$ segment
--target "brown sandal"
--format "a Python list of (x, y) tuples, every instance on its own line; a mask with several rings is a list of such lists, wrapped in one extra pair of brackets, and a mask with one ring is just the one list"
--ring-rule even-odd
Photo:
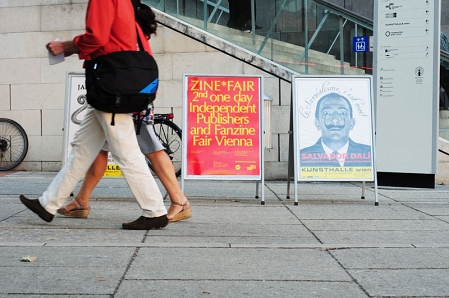
[[(90, 211), (90, 206), (89, 202), (88, 202), (84, 204), (80, 204), (78, 200), (75, 198), (74, 200), (65, 206), (57, 210), (57, 213), (61, 214), (68, 217), (83, 218), (83, 219), (87, 218)], [(77, 207), (71, 210), (67, 210), (67, 206), (72, 202), (76, 202)]]
[(170, 203), (173, 205), (181, 206), (182, 208), (183, 209), (172, 218), (168, 220), (170, 221), (168, 222), (174, 222), (190, 218), (191, 216), (191, 208), (184, 210), (184, 206), (187, 206), (188, 201), (187, 200), (184, 204), (174, 203)]

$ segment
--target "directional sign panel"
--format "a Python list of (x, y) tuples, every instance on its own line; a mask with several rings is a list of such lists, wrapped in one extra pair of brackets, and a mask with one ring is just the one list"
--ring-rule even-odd
[(380, 0), (375, 2), (375, 48), (374, 67), (376, 110), (377, 168), (378, 172), (401, 173), (434, 174), (436, 170), (436, 162), (437, 142), (439, 81), (438, 83), (439, 55), (440, 6), (440, 0)]
[(353, 52), (368, 52), (369, 50), (369, 37), (367, 36), (356, 36), (354, 37), (353, 38)]

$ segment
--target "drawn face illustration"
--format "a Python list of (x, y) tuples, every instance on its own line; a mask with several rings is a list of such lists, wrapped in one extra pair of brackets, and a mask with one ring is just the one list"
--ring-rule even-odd
[(348, 141), (349, 137), (349, 131), (353, 128), (355, 121), (352, 117), (350, 108), (348, 102), (339, 96), (330, 96), (322, 100), (322, 101), (318, 107), (317, 113), (318, 117), (315, 121), (316, 128), (321, 131), (323, 142), (328, 145), (337, 143), (342, 145)]

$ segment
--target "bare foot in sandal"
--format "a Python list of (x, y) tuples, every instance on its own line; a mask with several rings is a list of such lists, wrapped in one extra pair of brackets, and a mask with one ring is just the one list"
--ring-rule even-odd
[(80, 203), (75, 197), (75, 199), (66, 205), (57, 210), (57, 213), (70, 217), (83, 218), (87, 218), (90, 211), (90, 205), (89, 201), (88, 201), (84, 203)]
[(170, 206), (168, 211), (167, 216), (170, 222), (174, 222), (186, 219), (191, 217), (191, 207), (189, 202), (187, 199), (181, 204), (172, 202)]

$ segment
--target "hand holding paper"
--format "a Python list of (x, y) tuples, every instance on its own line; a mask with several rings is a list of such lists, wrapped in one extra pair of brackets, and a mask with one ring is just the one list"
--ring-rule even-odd
[[(51, 65), (57, 64), (64, 61), (65, 60), (64, 56), (64, 52), (61, 53), (57, 55), (54, 55), (51, 48), (51, 43), (47, 44), (49, 63)], [(54, 40), (57, 41), (59, 41), (59, 39)]]

